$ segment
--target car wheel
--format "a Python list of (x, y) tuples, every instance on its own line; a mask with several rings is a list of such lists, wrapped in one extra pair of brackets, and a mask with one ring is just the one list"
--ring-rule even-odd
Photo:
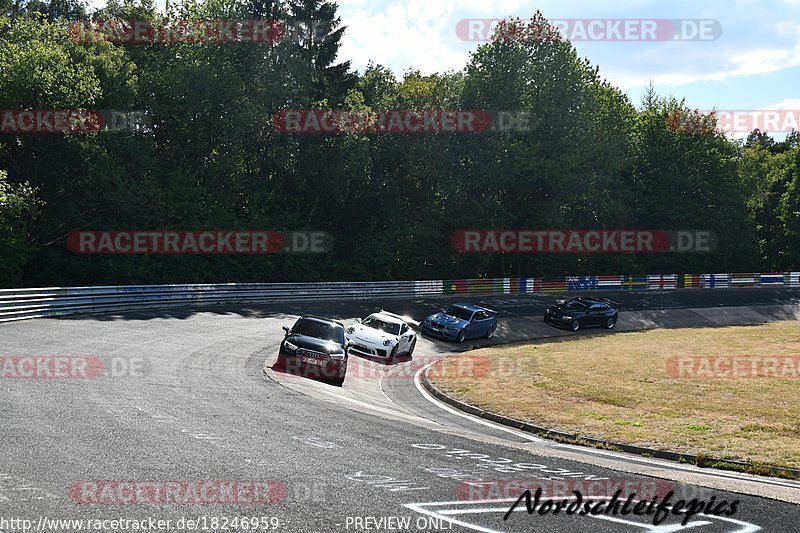
[(606, 321), (605, 327), (608, 329), (613, 329), (615, 325), (616, 321), (616, 318), (615, 318), (611, 317), (613, 318), (608, 318)]
[(392, 350), (389, 356), (388, 360), (388, 364), (392, 365), (395, 364), (399, 347), (399, 342)]
[(456, 338), (456, 342), (459, 343), (463, 343), (465, 339), (466, 335), (466, 333), (464, 329), (462, 329), (458, 334)]
[(493, 337), (495, 330), (495, 326), (493, 326), (489, 328), (486, 335), (486, 339), (490, 339)]
[(407, 356), (411, 357), (412, 356), (415, 349), (416, 341), (416, 336), (413, 340), (407, 353)]
[(570, 329), (573, 331), (578, 331), (580, 328), (580, 324), (579, 320), (573, 320), (571, 323)]

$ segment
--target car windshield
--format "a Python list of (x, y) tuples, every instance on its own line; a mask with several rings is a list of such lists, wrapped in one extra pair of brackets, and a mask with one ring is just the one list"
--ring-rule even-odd
[(565, 305), (566, 309), (583, 310), (586, 308), (586, 305), (579, 301), (575, 300), (569, 300)]
[(469, 321), (472, 316), (472, 312), (462, 307), (458, 306), (450, 306), (445, 312), (446, 315), (452, 316), (458, 318), (462, 320)]
[(386, 332), (392, 335), (399, 335), (400, 331), (400, 324), (392, 323), (387, 322), (374, 317), (369, 317), (362, 321), (363, 325), (371, 328)]
[(338, 325), (328, 324), (314, 320), (304, 319), (299, 319), (292, 329), (292, 334), (307, 336), (336, 342), (340, 344), (344, 344), (344, 329)]

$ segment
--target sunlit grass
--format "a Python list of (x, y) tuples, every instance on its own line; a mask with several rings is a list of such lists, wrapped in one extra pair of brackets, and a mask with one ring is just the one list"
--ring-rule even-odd
[[(755, 326), (689, 329), (665, 329), (640, 332), (587, 335), (582, 338), (477, 350), (437, 363), (445, 365), (433, 380), (438, 386), (473, 405), (538, 425), (584, 436), (718, 458), (761, 462), (790, 467), (800, 467), (800, 379), (768, 377), (701, 379), (679, 379), (667, 373), (667, 360), (674, 356), (800, 356), (800, 322), (791, 321)], [(480, 372), (466, 373), (457, 371), (465, 364), (462, 358), (472, 358)]]

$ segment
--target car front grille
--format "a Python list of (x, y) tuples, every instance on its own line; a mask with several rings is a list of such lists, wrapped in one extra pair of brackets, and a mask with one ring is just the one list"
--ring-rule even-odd
[(370, 356), (374, 356), (376, 355), (381, 357), (385, 357), (388, 351), (381, 349), (374, 349), (368, 348), (362, 345), (354, 344), (356, 345), (351, 346), (350, 350), (355, 351), (364, 355)]
[(372, 355), (372, 349), (366, 347), (361, 345), (356, 344), (352, 346), (351, 345), (351, 350), (353, 350), (368, 355)]

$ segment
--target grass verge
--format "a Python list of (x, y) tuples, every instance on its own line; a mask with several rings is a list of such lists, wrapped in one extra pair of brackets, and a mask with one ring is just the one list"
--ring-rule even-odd
[[(791, 360), (778, 359), (777, 367), (760, 364), (772, 358), (800, 355), (800, 322), (790, 321), (753, 326), (687, 329), (666, 329), (626, 333), (599, 333), (576, 338), (477, 350), (438, 362), (430, 378), (442, 391), (479, 408), (532, 424), (581, 436), (699, 456), (800, 469), (800, 380)], [(696, 357), (692, 371), (678, 371), (677, 358)], [(710, 377), (730, 375), (726, 368), (733, 357), (740, 362), (739, 377)], [(723, 361), (715, 371), (715, 361)], [(760, 370), (751, 376), (753, 367)]]

